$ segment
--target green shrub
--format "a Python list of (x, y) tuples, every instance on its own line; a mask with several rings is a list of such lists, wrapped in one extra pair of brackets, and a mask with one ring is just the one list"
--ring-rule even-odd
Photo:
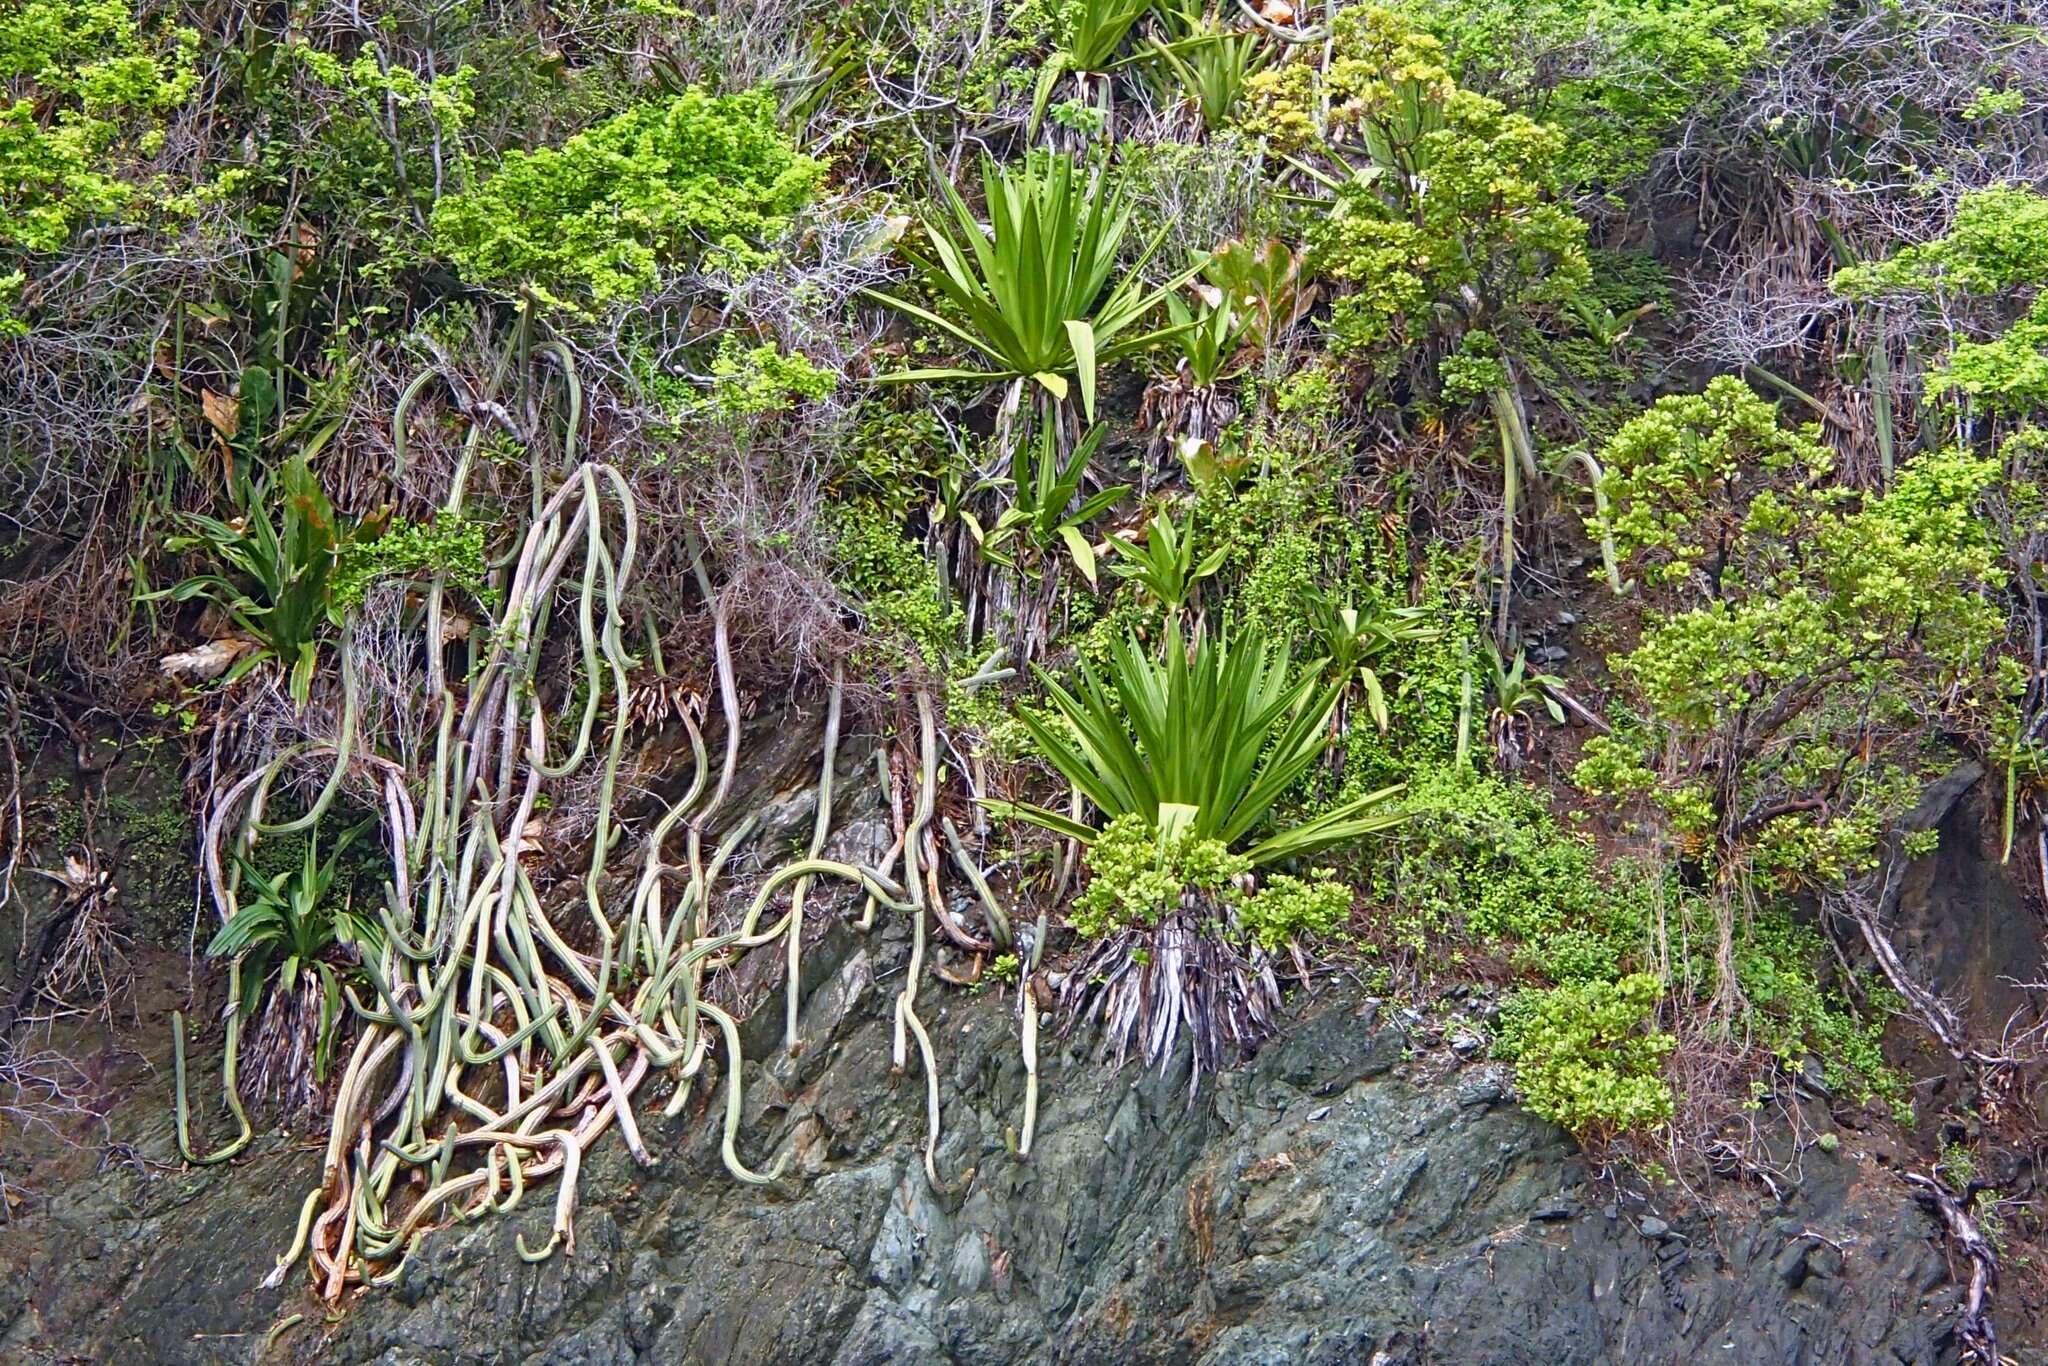
[(1585, 982), (1519, 993), (1503, 1010), (1497, 1052), (1516, 1063), (1516, 1084), (1526, 1108), (1590, 1140), (1656, 1129), (1672, 1117), (1674, 1106), (1672, 1090), (1662, 1071), (1664, 1060), (1676, 1045), (1673, 1036), (1645, 1026), (1663, 994), (1661, 984), (1650, 974), (1636, 973), (1614, 982)]
[(1420, 951), (1436, 936), (1450, 934), (1506, 947), (1555, 980), (1610, 974), (1623, 949), (1639, 942), (1642, 918), (1629, 876), (1615, 876), (1590, 840), (1559, 827), (1539, 791), (1447, 766), (1419, 774), (1411, 783), (1402, 808), (1407, 818), (1383, 843), (1372, 865), (1374, 898), (1391, 913), (1391, 929), (1401, 942)]
[(1199, 836), (1191, 828), (1163, 834), (1138, 814), (1124, 813), (1113, 817), (1084, 851), (1083, 862), (1089, 873), (1088, 885), (1068, 910), (1069, 924), (1085, 939), (1098, 939), (1124, 929), (1154, 925), (1181, 900), (1183, 892), (1191, 888), (1222, 900), (1232, 880), (1250, 867), (1247, 859), (1231, 854), (1221, 840)]
[(829, 396), (838, 384), (837, 373), (819, 366), (801, 353), (785, 353), (767, 342), (743, 350), (728, 336), (723, 339), (710, 367), (714, 383), (710, 402), (719, 412), (738, 417), (761, 417), (783, 412), (805, 401), (817, 402)]
[(1696, 573), (1723, 574), (1731, 538), (1739, 532), (1753, 500), (1767, 491), (1812, 490), (1832, 472), (1833, 457), (1814, 426), (1794, 431), (1781, 426), (1777, 409), (1734, 376), (1720, 376), (1711, 381), (1702, 394), (1663, 396), (1646, 412), (1624, 424), (1600, 452), (1604, 488), (1612, 511), (1604, 525), (1589, 524), (1590, 533), (1610, 532), (1622, 561), (1639, 570), (1652, 587), (1682, 586)]
[(447, 581), (481, 603), (490, 602), (486, 560), (486, 529), (483, 521), (444, 514), (427, 523), (397, 522), (375, 538), (351, 538), (342, 548), (332, 576), (332, 593), (337, 608), (344, 612), (360, 606), (373, 582), (380, 577), (446, 574)]
[(1342, 929), (1348, 919), (1355, 893), (1328, 869), (1314, 869), (1306, 879), (1286, 874), (1273, 874), (1237, 906), (1237, 918), (1246, 935), (1269, 952), (1275, 952), (1290, 941), (1331, 935)]
[(1770, 53), (1772, 40), (1788, 28), (1826, 15), (1825, 0), (1405, 0), (1404, 9), (1419, 16), (1445, 42), (1450, 62), (1463, 78), (1519, 103), (1540, 104), (1546, 118), (1567, 136), (1563, 167), (1574, 181), (1615, 193), (1650, 166), (1674, 126), (1736, 93), (1742, 76)]
[[(1325, 138), (1345, 165), (1369, 164), (1372, 170), (1343, 179), (1315, 240), (1318, 259), (1330, 274), (1357, 287), (1333, 302), (1329, 332), (1334, 350), (1353, 353), (1386, 348), (1391, 360), (1402, 344), (1423, 341), (1455, 318), (1452, 340), (1464, 332), (1520, 328), (1533, 308), (1565, 301), (1589, 283), (1585, 224), (1563, 200), (1565, 139), (1558, 131), (1455, 83), (1440, 42), (1392, 7), (1365, 5), (1341, 10), (1332, 21), (1332, 54), (1321, 77), (1303, 75), (1304, 62), (1253, 77), (1247, 83), (1251, 124), (1286, 144)], [(1473, 365), (1468, 353), (1462, 379), (1483, 389), (1500, 388), (1506, 370)]]
[(0, 188), (0, 251), (50, 252), (66, 244), (75, 226), (94, 220), (124, 220), (140, 206), (146, 186), (145, 164), (164, 146), (164, 116), (185, 102), (196, 87), (195, 58), (199, 35), (190, 29), (152, 30), (140, 23), (128, 0), (20, 0), (0, 11)]
[(832, 562), (835, 581), (858, 603), (870, 630), (885, 636), (893, 633), (915, 647), (929, 666), (942, 667), (955, 645), (959, 615), (938, 574), (916, 544), (904, 536), (900, 520), (872, 502), (854, 502), (835, 508), (832, 518)]
[(1862, 1019), (1844, 996), (1821, 986), (1819, 976), (1833, 957), (1817, 930), (1797, 922), (1784, 907), (1766, 907), (1755, 915), (1737, 954), (1735, 968), (1760, 1041), (1788, 1069), (1797, 1070), (1809, 1054), (1820, 1061), (1827, 1086), (1861, 1104), (1876, 1098), (1910, 1124), (1911, 1104), (1904, 1078), (1884, 1060), (1881, 1045), (1890, 993), (1873, 991), (1871, 1019)]
[(510, 288), (524, 285), (551, 299), (558, 293), (601, 304), (642, 295), (655, 287), (661, 269), (695, 264), (708, 249), (741, 266), (761, 259), (761, 249), (811, 197), (823, 174), (819, 163), (800, 154), (774, 124), (775, 103), (764, 91), (713, 97), (694, 87), (664, 103), (640, 105), (571, 137), (561, 147), (509, 152), (480, 186), (440, 200), (431, 219), (436, 246), (474, 283)]

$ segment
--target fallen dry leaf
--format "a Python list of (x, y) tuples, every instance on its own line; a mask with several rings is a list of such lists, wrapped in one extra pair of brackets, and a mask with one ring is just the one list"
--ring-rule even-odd
[(201, 392), (202, 409), (207, 422), (226, 440), (231, 440), (237, 435), (239, 420), (239, 404), (236, 399), (218, 394), (208, 388)]
[(239, 638), (226, 638), (207, 642), (193, 649), (166, 655), (160, 661), (160, 669), (163, 674), (180, 682), (189, 684), (210, 681), (220, 676), (238, 659), (254, 647), (254, 642)]

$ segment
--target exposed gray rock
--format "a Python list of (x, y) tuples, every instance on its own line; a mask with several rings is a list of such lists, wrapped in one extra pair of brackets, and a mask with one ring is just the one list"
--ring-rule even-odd
[[(936, 1192), (922, 1172), (924, 1078), (890, 1074), (889, 1005), (907, 954), (900, 924), (862, 936), (820, 904), (803, 962), (803, 1049), (787, 1054), (776, 1001), (748, 1022), (743, 1155), (756, 1166), (786, 1152), (790, 1174), (765, 1190), (733, 1183), (717, 1155), (722, 1080), (706, 1078), (677, 1119), (661, 1119), (658, 1089), (639, 1108), (656, 1167), (641, 1170), (613, 1138), (584, 1164), (575, 1254), (533, 1267), (514, 1253), (515, 1234), (543, 1242), (551, 1198), (531, 1193), (515, 1214), (437, 1230), (393, 1284), (354, 1297), (331, 1323), (298, 1270), (281, 1290), (261, 1290), (318, 1165), (311, 1144), (271, 1134), (228, 1169), (105, 1167), (0, 1156), (34, 1196), (0, 1232), (0, 1360), (177, 1363), (932, 1363), (1194, 1361), (1213, 1363), (1946, 1362), (1956, 1292), (1932, 1222), (1855, 1140), (1803, 1163), (1803, 1185), (1781, 1206), (1757, 1207), (1743, 1189), (1719, 1188), (1720, 1218), (1639, 1202), (1590, 1179), (1568, 1137), (1512, 1105), (1504, 1073), (1471, 1049), (1427, 1047), (1428, 1016), (1326, 993), (1252, 1063), (1213, 1079), (1191, 1105), (1185, 1063), (1163, 1073), (1109, 1072), (1081, 1041), (1043, 1040), (1043, 1112), (1029, 1163), (1008, 1156), (1024, 1093), (1013, 998), (932, 987), (922, 1006), (938, 1047), (945, 1121)], [(813, 736), (793, 725), (751, 766), (742, 800), (793, 839), (809, 828)], [(157, 1071), (134, 1066), (112, 1128), (127, 1153), (168, 1165), (175, 1157), (161, 1028), (142, 1034)], [(885, 833), (861, 802), (847, 802), (833, 847), (851, 858), (874, 858)], [(735, 980), (760, 996), (778, 990), (779, 948), (741, 965)], [(183, 962), (166, 966), (154, 1000), (183, 992)], [(1969, 786), (1961, 781), (1930, 819), (1941, 822)], [(269, 1342), (271, 1327), (295, 1312), (305, 1319)], [(217, 1095), (217, 1077), (198, 1076), (194, 1094)], [(1945, 857), (1965, 858), (1971, 846), (1944, 838)]]
[[(514, 1232), (541, 1235), (550, 1201), (433, 1235), (395, 1285), (362, 1295), (331, 1325), (298, 1278), (278, 1292), (257, 1285), (284, 1244), (315, 1158), (279, 1140), (232, 1168), (141, 1180), (112, 1172), (57, 1195), (36, 1237), (1, 1243), (0, 1356), (22, 1361), (495, 1363), (890, 1362), (1126, 1361), (1279, 1362), (1941, 1361), (1954, 1293), (1929, 1223), (1886, 1177), (1844, 1160), (1809, 1165), (1806, 1187), (1785, 1210), (1687, 1224), (1684, 1240), (1652, 1218), (1604, 1218), (1569, 1140), (1509, 1103), (1492, 1069), (1469, 1067), (1429, 1085), (1396, 1074), (1405, 1042), (1367, 1003), (1327, 998), (1255, 1061), (1215, 1080), (1191, 1107), (1185, 1071), (1119, 1073), (1045, 1049), (1045, 1109), (1030, 1162), (1010, 1159), (1003, 1131), (1017, 1122), (1023, 1079), (1010, 1008), (992, 996), (927, 998), (943, 1054), (942, 1192), (922, 1175), (922, 1078), (888, 1075), (887, 986), (875, 985), (874, 961), (897, 962), (894, 947), (834, 928), (810, 955), (819, 981), (803, 1015), (807, 1049), (749, 1066), (748, 1158), (789, 1148), (798, 1174), (767, 1190), (738, 1186), (722, 1172), (706, 1092), (674, 1122), (643, 1106), (657, 1167), (643, 1172), (611, 1141), (585, 1167), (575, 1255), (530, 1267), (513, 1253)], [(264, 1334), (284, 1313), (307, 1314), (263, 1357)], [(167, 1153), (167, 1124), (140, 1139)]]

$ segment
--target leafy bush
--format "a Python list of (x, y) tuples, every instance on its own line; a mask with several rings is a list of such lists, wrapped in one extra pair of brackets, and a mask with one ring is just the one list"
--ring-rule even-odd
[(1272, 874), (1236, 907), (1239, 925), (1249, 937), (1268, 952), (1275, 952), (1288, 942), (1334, 934), (1344, 926), (1350, 914), (1355, 892), (1327, 869), (1316, 869), (1306, 878), (1285, 874)]
[(1069, 909), (1069, 924), (1085, 939), (1096, 939), (1126, 929), (1153, 925), (1180, 901), (1185, 891), (1193, 887), (1222, 900), (1231, 882), (1250, 867), (1248, 859), (1230, 853), (1222, 841), (1198, 836), (1192, 830), (1158, 831), (1137, 813), (1125, 812), (1112, 818), (1082, 854), (1089, 876), (1088, 884)]
[(761, 417), (783, 412), (803, 401), (819, 401), (830, 395), (839, 382), (835, 372), (821, 367), (800, 352), (786, 354), (768, 342), (742, 350), (728, 333), (711, 363), (713, 386), (709, 404), (721, 413), (738, 417)]
[[(1459, 330), (1486, 333), (1520, 325), (1535, 305), (1563, 302), (1589, 282), (1585, 225), (1562, 200), (1564, 139), (1556, 130), (1455, 84), (1440, 42), (1394, 9), (1370, 4), (1340, 11), (1332, 21), (1334, 55), (1319, 79), (1302, 62), (1251, 79), (1252, 121), (1287, 142), (1327, 139), (1333, 152), (1357, 144), (1370, 168), (1343, 181), (1314, 245), (1328, 272), (1359, 287), (1333, 303), (1330, 330), (1334, 348), (1356, 352), (1429, 337), (1443, 313), (1460, 319)], [(1466, 373), (1465, 384), (1475, 392), (1502, 387), (1502, 375)], [(1320, 128), (1308, 111), (1319, 106), (1331, 111)]]
[[(1995, 306), (2017, 296), (2018, 291), (2048, 285), (2048, 197), (2032, 189), (2002, 186), (1966, 194), (1959, 200), (1949, 232), (1930, 241), (1905, 247), (1887, 260), (1848, 267), (1833, 277), (1836, 291), (1853, 300), (1902, 295), (1926, 299), (1930, 311), (1946, 322), (1962, 297), (1977, 296)], [(2022, 413), (2048, 403), (2048, 293), (1996, 335), (1980, 340), (1953, 340), (1947, 363), (1930, 378), (1934, 387), (1952, 387), (1992, 412)]]
[(1554, 981), (1613, 975), (1622, 955), (1641, 941), (1640, 893), (1626, 869), (1613, 869), (1590, 840), (1561, 829), (1538, 790), (1478, 774), (1467, 768), (1444, 767), (1417, 775), (1401, 803), (1405, 820), (1375, 852), (1370, 890), (1392, 918), (1388, 927), (1398, 942), (1421, 951), (1437, 936), (1449, 935), (1501, 946)]
[(1645, 1027), (1662, 996), (1662, 985), (1650, 974), (1636, 973), (1614, 982), (1592, 981), (1520, 993), (1503, 1008), (1497, 1052), (1515, 1062), (1516, 1085), (1527, 1108), (1584, 1138), (1601, 1139), (1658, 1128), (1672, 1117), (1673, 1094), (1661, 1068), (1677, 1041), (1669, 1034)]
[(917, 648), (928, 665), (942, 665), (953, 647), (958, 614), (933, 566), (902, 533), (900, 521), (872, 502), (854, 502), (839, 507), (832, 518), (832, 561), (836, 580), (860, 605), (870, 629), (880, 634), (897, 633)]
[(1786, 1068), (1798, 1069), (1809, 1055), (1818, 1059), (1828, 1086), (1860, 1104), (1879, 1098), (1905, 1122), (1910, 1122), (1911, 1104), (1905, 1080), (1883, 1057), (1881, 1039), (1894, 997), (1884, 991), (1873, 991), (1869, 1018), (1864, 1020), (1841, 994), (1821, 987), (1819, 974), (1833, 958), (1818, 932), (1795, 921), (1787, 909), (1777, 906), (1765, 908), (1753, 918), (1736, 959), (1735, 970), (1763, 1043)]
[(1829, 0), (1487, 0), (1406, 0), (1404, 6), (1445, 42), (1449, 64), (1467, 80), (1516, 103), (1538, 104), (1566, 137), (1564, 167), (1573, 182), (1613, 193), (1647, 168), (1674, 127), (1736, 93), (1741, 77), (1768, 55), (1774, 37), (1826, 14)]
[(0, 13), (0, 187), (0, 248), (49, 253), (64, 245), (77, 225), (93, 220), (121, 221), (141, 205), (146, 185), (145, 163), (163, 147), (165, 115), (182, 105), (196, 88), (196, 31), (146, 28), (127, 0), (18, 0)]
[[(1639, 647), (1610, 661), (1644, 723), (1589, 747), (1579, 785), (1623, 800), (1649, 795), (1676, 829), (1710, 843), (1694, 852), (1721, 870), (1738, 864), (1785, 886), (1830, 887), (1871, 866), (1883, 823), (1912, 800), (1926, 756), (1918, 739), (1925, 717), (1947, 714), (1960, 726), (1985, 725), (2009, 687), (2008, 670), (1985, 664), (2005, 625), (1990, 594), (2005, 578), (1989, 529), (1993, 504), (2032, 495), (2004, 484), (1997, 461), (1958, 451), (1936, 451), (1907, 463), (1889, 492), (1846, 511), (1842, 492), (1799, 484), (1761, 491), (1717, 518), (1687, 514), (1686, 480), (1709, 478), (1691, 458), (1645, 482), (1621, 484), (1615, 524), (1637, 543), (1665, 547), (1671, 564), (1712, 563), (1717, 573), (1686, 573), (1680, 609), (1650, 613)], [(1677, 510), (1666, 523), (1643, 515), (1638, 487), (1655, 489), (1657, 501)], [(1716, 439), (1675, 441), (1673, 449), (1721, 446)]]
[(350, 537), (344, 545), (332, 576), (332, 593), (336, 607), (343, 612), (359, 607), (373, 582), (381, 577), (444, 574), (448, 582), (481, 603), (490, 601), (486, 559), (486, 528), (482, 521), (444, 513), (428, 523), (396, 522), (377, 538)]
[(1809, 489), (1820, 484), (1833, 468), (1833, 457), (1813, 426), (1794, 431), (1781, 425), (1777, 409), (1737, 378), (1721, 375), (1699, 395), (1667, 395), (1626, 425), (1601, 449), (1602, 483), (1612, 513), (1588, 530), (1612, 535), (1619, 556), (1634, 566), (1653, 587), (1682, 585), (1695, 573), (1722, 575), (1753, 498), (1767, 490)]
[(655, 287), (662, 269), (692, 266), (709, 250), (740, 266), (759, 261), (763, 244), (778, 235), (814, 192), (823, 174), (819, 163), (799, 153), (775, 126), (775, 104), (764, 91), (713, 97), (694, 87), (662, 103), (640, 105), (569, 138), (561, 147), (508, 152), (478, 187), (442, 199), (431, 217), (436, 246), (473, 282), (505, 288), (524, 286), (549, 299), (555, 290), (571, 289), (584, 301), (601, 304), (642, 295)]

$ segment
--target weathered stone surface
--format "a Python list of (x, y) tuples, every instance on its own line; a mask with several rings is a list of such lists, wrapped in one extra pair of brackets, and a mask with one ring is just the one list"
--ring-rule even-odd
[[(643, 1106), (657, 1166), (643, 1172), (614, 1140), (586, 1165), (575, 1255), (530, 1267), (512, 1249), (515, 1231), (542, 1237), (550, 1201), (433, 1235), (394, 1286), (361, 1296), (331, 1325), (297, 1278), (278, 1292), (258, 1288), (288, 1233), (315, 1156), (278, 1140), (232, 1168), (156, 1178), (109, 1172), (55, 1196), (42, 1218), (1, 1238), (0, 1356), (23, 1361), (497, 1363), (1184, 1361), (1275, 1362), (1939, 1361), (1954, 1291), (1924, 1215), (1850, 1155), (1809, 1163), (1804, 1187), (1786, 1208), (1721, 1219), (1639, 1210), (1591, 1187), (1567, 1138), (1510, 1104), (1485, 1065), (1422, 1084), (1402, 1076), (1403, 1037), (1366, 1003), (1325, 999), (1252, 1065), (1219, 1079), (1190, 1107), (1185, 1073), (1115, 1073), (1049, 1045), (1038, 1144), (1028, 1164), (1009, 1158), (1004, 1130), (1017, 1123), (1023, 1080), (1011, 1010), (993, 997), (927, 997), (944, 1073), (943, 1193), (921, 1171), (923, 1079), (889, 1074), (888, 990), (875, 965), (900, 961), (894, 946), (835, 929), (820, 938), (801, 1054), (750, 1064), (746, 1157), (790, 1147), (794, 1174), (767, 1190), (738, 1186), (721, 1169), (708, 1092), (673, 1122)], [(168, 1125), (153, 1122), (134, 1141), (158, 1157), (170, 1152)], [(296, 1310), (307, 1316), (263, 1354), (270, 1324)]]
[[(1937, 1362), (1954, 1359), (1948, 1335), (1956, 1293), (1932, 1223), (1870, 1155), (1881, 1135), (1848, 1130), (1836, 1149), (1805, 1154), (1799, 1187), (1779, 1206), (1723, 1186), (1720, 1216), (1656, 1207), (1590, 1179), (1567, 1136), (1513, 1105), (1503, 1072), (1420, 1015), (1333, 992), (1299, 1003), (1300, 1017), (1252, 1063), (1212, 1081), (1191, 1105), (1185, 1071), (1111, 1073), (1080, 1045), (1044, 1040), (1043, 1111), (1029, 1162), (1008, 1155), (1025, 1088), (1013, 997), (929, 986), (920, 1003), (939, 1051), (944, 1119), (937, 1192), (923, 1175), (924, 1077), (891, 1074), (889, 1005), (907, 957), (904, 928), (888, 921), (865, 937), (820, 898), (803, 964), (803, 1049), (782, 1049), (778, 947), (741, 966), (734, 979), (768, 1000), (747, 1025), (742, 1155), (756, 1167), (787, 1153), (789, 1173), (769, 1189), (734, 1183), (717, 1153), (723, 1077), (705, 1077), (681, 1116), (660, 1118), (661, 1082), (639, 1107), (655, 1167), (642, 1171), (612, 1137), (584, 1164), (575, 1255), (529, 1266), (515, 1254), (515, 1234), (544, 1242), (552, 1196), (531, 1192), (516, 1213), (435, 1231), (393, 1284), (354, 1297), (331, 1322), (297, 1270), (280, 1290), (259, 1287), (290, 1232), (319, 1160), (311, 1142), (267, 1135), (227, 1169), (176, 1167), (161, 1011), (184, 992), (183, 958), (166, 955), (140, 993), (142, 1060), (107, 1043), (102, 1052), (116, 1159), (93, 1172), (93, 1151), (0, 1153), (0, 1173), (27, 1196), (0, 1232), (0, 1361), (146, 1363), (863, 1363), (1154, 1362), (1254, 1363)], [(749, 772), (742, 800), (789, 840), (809, 828), (810, 732), (789, 726)], [(837, 813), (836, 853), (871, 860), (883, 842), (870, 797)], [(193, 1094), (218, 1094), (202, 1063)]]

